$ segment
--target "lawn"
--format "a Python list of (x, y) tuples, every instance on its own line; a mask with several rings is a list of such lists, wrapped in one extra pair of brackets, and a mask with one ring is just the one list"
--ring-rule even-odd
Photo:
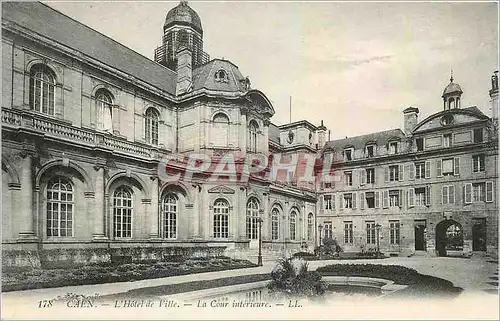
[(243, 268), (255, 267), (256, 265), (248, 261), (233, 259), (226, 257), (220, 257), (216, 258), (195, 258), (183, 260), (179, 262), (165, 262), (165, 261), (142, 263), (133, 263), (116, 265), (110, 264), (96, 264), (67, 269), (4, 269), (2, 275), (2, 291), (6, 292), (11, 291), (68, 286), (79, 285), (123, 282), (147, 279), (159, 278), (196, 273), (219, 271)]

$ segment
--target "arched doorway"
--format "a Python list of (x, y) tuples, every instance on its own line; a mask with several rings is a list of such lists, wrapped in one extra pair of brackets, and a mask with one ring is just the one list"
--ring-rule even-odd
[(450, 254), (450, 252), (463, 251), (463, 230), (461, 224), (453, 220), (445, 220), (436, 225), (436, 249), (438, 256), (446, 256)]

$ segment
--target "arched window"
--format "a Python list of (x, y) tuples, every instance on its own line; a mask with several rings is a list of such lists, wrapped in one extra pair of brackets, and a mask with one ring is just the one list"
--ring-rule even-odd
[(229, 238), (229, 204), (226, 200), (222, 199), (218, 199), (214, 202), (213, 213), (213, 230), (214, 238)]
[(50, 181), (47, 186), (47, 223), (46, 225), (47, 237), (69, 237), (73, 236), (73, 210), (74, 204), (73, 189), (71, 184), (67, 179), (57, 178)]
[(309, 241), (313, 240), (314, 228), (314, 217), (312, 213), (310, 213), (308, 214), (307, 227), (307, 236)]
[(145, 119), (145, 134), (146, 142), (150, 144), (157, 145), (158, 145), (159, 135), (159, 115), (155, 108), (148, 108), (146, 112)]
[(128, 238), (132, 237), (132, 222), (133, 208), (132, 193), (126, 186), (121, 186), (115, 190), (113, 197), (114, 231), (114, 238)]
[(222, 69), (219, 69), (215, 74), (215, 80), (219, 82), (228, 82), (228, 76), (226, 71)]
[(257, 123), (253, 120), (249, 123), (249, 148), (251, 152), (256, 152), (257, 150), (258, 143), (257, 142), (257, 138), (258, 130), (259, 128)]
[(279, 208), (273, 208), (271, 216), (271, 232), (272, 240), (278, 240), (279, 238), (279, 219), (280, 213), (278, 209)]
[(290, 236), (290, 240), (295, 240), (296, 238), (296, 222), (297, 214), (295, 210), (292, 210), (291, 214), (290, 212), (290, 219), (289, 224), (290, 222), (290, 232), (289, 230)]
[(96, 93), (96, 99), (97, 121), (97, 129), (105, 131), (112, 131), (112, 101), (111, 94), (107, 91), (103, 89), (99, 89)]
[(257, 200), (253, 197), (248, 200), (247, 205), (246, 228), (247, 234), (247, 238), (253, 240), (259, 239), (258, 238), (258, 230), (259, 208), (259, 204)]
[(55, 93), (55, 78), (51, 70), (47, 67), (43, 65), (36, 65), (31, 69), (30, 76), (30, 101), (31, 109), (45, 114), (54, 115)]
[(450, 98), (448, 101), (448, 109), (452, 109), (455, 108), (455, 102), (454, 98)]
[(217, 113), (213, 118), (213, 131), (212, 140), (215, 146), (220, 146), (227, 147), (229, 139), (229, 119), (226, 114), (222, 113)]
[(160, 221), (162, 222), (162, 232), (163, 238), (172, 239), (177, 238), (177, 227), (178, 207), (179, 209), (178, 203), (178, 199), (176, 195), (172, 194), (167, 194), (163, 199), (161, 205), (161, 217)]

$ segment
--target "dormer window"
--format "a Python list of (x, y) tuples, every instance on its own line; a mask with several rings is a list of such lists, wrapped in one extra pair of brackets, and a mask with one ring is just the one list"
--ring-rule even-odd
[(228, 75), (226, 71), (222, 69), (219, 69), (215, 74), (215, 81), (220, 82), (228, 83)]
[(375, 145), (367, 145), (365, 148), (365, 154), (366, 158), (369, 158), (374, 157), (375, 153)]
[(398, 153), (399, 151), (399, 143), (397, 142), (390, 142), (389, 145), (389, 154), (393, 155)]
[(344, 151), (344, 160), (347, 161), (351, 161), (353, 158), (354, 152), (354, 148), (345, 148)]

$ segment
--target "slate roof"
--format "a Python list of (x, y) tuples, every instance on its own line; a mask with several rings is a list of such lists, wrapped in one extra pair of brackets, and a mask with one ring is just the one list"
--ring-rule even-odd
[[(245, 92), (246, 90), (243, 83), (241, 81), (245, 79), (239, 70), (238, 67), (229, 61), (220, 59), (213, 59), (207, 63), (198, 67), (193, 70), (193, 90), (204, 89), (217, 91), (236, 92)], [(225, 70), (228, 76), (228, 82), (216, 81), (215, 73), (221, 69)]]
[(268, 136), (269, 140), (279, 144), (280, 142), (280, 138), (279, 140), (280, 134), (280, 130), (278, 126), (272, 123), (270, 123), (268, 131)]
[[(87, 26), (42, 3), (36, 2), (2, 2), (2, 21), (7, 20), (39, 34), (65, 46), (69, 47), (97, 60), (169, 93), (175, 95), (176, 73), (123, 45)], [(128, 27), (125, 22), (123, 28)]]
[(184, 23), (192, 26), (196, 30), (203, 34), (202, 24), (199, 16), (187, 3), (187, 1), (182, 1), (179, 5), (171, 9), (167, 14), (166, 19), (164, 25), (164, 29), (169, 27), (180, 23)]
[(383, 146), (387, 144), (390, 140), (396, 138), (401, 140), (405, 138), (405, 135), (401, 129), (392, 129), (390, 130), (382, 131), (359, 136), (350, 137), (326, 142), (324, 149), (328, 149), (341, 150), (345, 147), (350, 146), (354, 147), (356, 149), (364, 149), (365, 145), (370, 142), (375, 143), (379, 146)]

